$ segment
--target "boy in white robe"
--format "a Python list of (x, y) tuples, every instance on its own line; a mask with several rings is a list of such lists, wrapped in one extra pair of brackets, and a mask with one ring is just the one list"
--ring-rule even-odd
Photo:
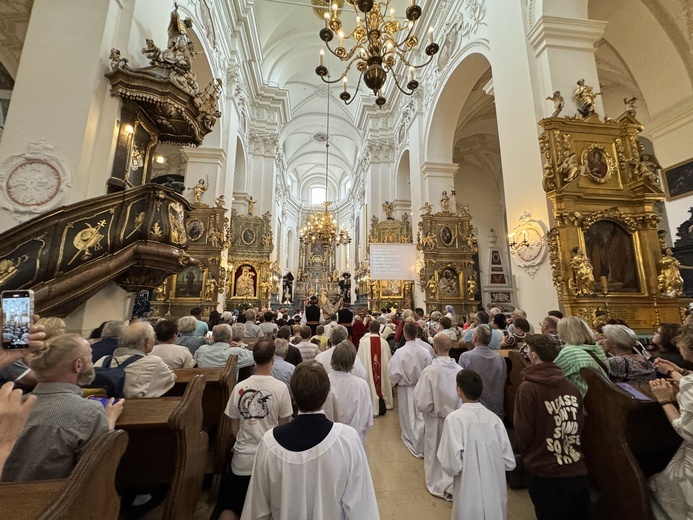
[(432, 360), (432, 364), (424, 369), (414, 391), (414, 398), (416, 409), (424, 415), (424, 465), (426, 485), (431, 494), (448, 500), (452, 499), (453, 477), (444, 472), (437, 458), (437, 453), (446, 416), (461, 406), (461, 402), (455, 390), (456, 386), (456, 375), (462, 369), (453, 358), (449, 357), (449, 352), (452, 346), (452, 341), (446, 333), (438, 333), (434, 338), (433, 346), (438, 356)]
[(332, 370), (328, 376), (330, 381), (330, 395), (325, 405), (325, 415), (329, 420), (352, 426), (359, 434), (360, 438), (365, 447), (365, 435), (373, 424), (373, 415), (369, 385), (364, 380), (351, 374), (356, 356), (356, 349), (350, 341), (346, 340), (335, 347), (331, 360)]
[(457, 373), (457, 392), (463, 404), (459, 409), (449, 414), (446, 418), (437, 456), (443, 470), (453, 477), (453, 520), (507, 520), (507, 496), (505, 472), (515, 468), (515, 457), (505, 428), (500, 418), (482, 405), (479, 401), (483, 387), (481, 377), (473, 370), (465, 369)]
[(430, 353), (416, 342), (418, 327), (414, 322), (406, 322), (403, 328), (406, 343), (395, 351), (390, 361), (388, 370), (391, 382), (397, 385), (398, 407), (402, 439), (409, 451), (416, 457), (421, 459), (424, 455), (423, 440), (424, 419), (422, 413), (416, 410), (414, 403), (414, 389), (424, 369), (431, 364), (432, 360)]
[(322, 365), (316, 362), (305, 362), (298, 365), (291, 380), (291, 391), (299, 410), (296, 420), (266, 432), (258, 448), (241, 520), (271, 519), (276, 520), (379, 520), (379, 512), (365, 451), (356, 431), (350, 426), (331, 422), (325, 417), (322, 408), (330, 390), (329, 378)]
[(367, 379), (370, 389), (372, 408), (375, 414), (379, 411), (379, 405), (381, 396), (387, 410), (393, 409), (393, 397), (392, 384), (389, 377), (388, 370), (391, 353), (388, 343), (380, 337), (379, 332), (380, 323), (374, 320), (369, 323), (369, 334), (367, 334), (360, 340), (357, 355), (357, 359), (366, 367)]

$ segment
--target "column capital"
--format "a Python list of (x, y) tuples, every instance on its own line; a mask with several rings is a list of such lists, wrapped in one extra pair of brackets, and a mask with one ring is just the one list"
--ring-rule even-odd
[(548, 16), (542, 16), (535, 24), (527, 35), (528, 40), (532, 46), (537, 57), (547, 50), (552, 48), (578, 50), (587, 50), (594, 53), (597, 43), (603, 36), (608, 22), (584, 19), (573, 19)]
[(205, 163), (220, 166), (226, 158), (226, 154), (225, 150), (221, 148), (201, 147), (194, 148), (190, 147), (186, 147), (181, 149), (182, 154), (187, 158), (188, 162)]
[(424, 180), (435, 179), (453, 179), (460, 166), (456, 163), (424, 162), (421, 166), (421, 170)]

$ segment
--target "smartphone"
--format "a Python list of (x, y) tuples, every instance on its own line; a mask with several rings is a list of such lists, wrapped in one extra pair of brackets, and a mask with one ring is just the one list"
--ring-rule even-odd
[(29, 329), (34, 311), (34, 292), (31, 290), (19, 290), (15, 291), (3, 291), (0, 296), (2, 301), (2, 307), (3, 327), (2, 331), (3, 341), (3, 349), (20, 349), (28, 347), (28, 341)]
[[(103, 408), (107, 406), (110, 400), (110, 398), (106, 398), (95, 396), (89, 396), (88, 399), (96, 401), (102, 404)], [(114, 398), (114, 405), (117, 401), (116, 398), (115, 400)]]

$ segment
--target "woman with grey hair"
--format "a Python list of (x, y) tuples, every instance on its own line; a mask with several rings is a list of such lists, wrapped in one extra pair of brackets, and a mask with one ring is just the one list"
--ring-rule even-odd
[(177, 323), (179, 332), (179, 337), (175, 340), (175, 344), (187, 347), (193, 355), (201, 345), (206, 345), (210, 343), (202, 336), (196, 336), (194, 335), (197, 325), (197, 321), (194, 316), (188, 315), (178, 319)]
[(248, 346), (242, 342), (245, 334), (246, 329), (244, 324), (232, 324), (231, 327), (231, 339), (229, 342), (230, 346), (235, 347), (245, 348)]
[(648, 381), (656, 378), (656, 369), (652, 363), (635, 350), (637, 338), (634, 332), (629, 328), (623, 325), (605, 325), (603, 328), (601, 345), (607, 355), (610, 369), (610, 379), (615, 382), (638, 381)]
[(373, 424), (373, 412), (369, 384), (363, 379), (351, 374), (356, 358), (356, 349), (350, 341), (344, 340), (335, 347), (331, 360), (331, 366), (332, 370), (329, 374), (330, 384), (330, 393), (324, 407), (326, 417), (334, 422), (338, 422), (352, 426), (359, 434), (361, 441), (365, 444), (365, 435)]

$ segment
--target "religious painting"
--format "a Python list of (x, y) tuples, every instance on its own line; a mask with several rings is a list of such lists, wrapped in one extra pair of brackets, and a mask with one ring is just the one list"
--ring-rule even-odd
[(199, 240), (202, 236), (204, 232), (204, 223), (198, 219), (189, 220), (186, 226), (186, 230), (189, 238), (192, 242)]
[(666, 192), (669, 201), (689, 195), (693, 190), (693, 159), (673, 166), (665, 170)]
[(593, 181), (599, 183), (605, 183), (610, 179), (613, 167), (611, 164), (611, 159), (603, 147), (595, 144), (589, 146), (583, 151), (582, 158), (582, 164), (586, 174)]
[(459, 279), (458, 274), (453, 268), (446, 268), (439, 274), (438, 287), (441, 298), (459, 298), (460, 296)]
[(397, 280), (381, 280), (380, 283), (381, 285), (380, 289), (382, 298), (386, 298), (401, 297), (402, 293), (401, 281)]
[(640, 286), (635, 251), (632, 235), (617, 223), (609, 220), (600, 220), (591, 225), (584, 235), (587, 255), (592, 265), (595, 282), (595, 292), (640, 292)]
[(240, 265), (235, 272), (234, 285), (234, 291), (233, 296), (237, 298), (247, 298), (251, 299), (256, 297), (257, 291), (257, 271), (252, 265)]
[(248, 227), (244, 229), (243, 230), (241, 234), (241, 239), (244, 245), (251, 245), (255, 242), (256, 236), (255, 232), (252, 228)]
[(199, 299), (201, 295), (203, 284), (203, 274), (199, 267), (195, 266), (191, 266), (186, 268), (176, 275), (175, 294), (175, 298)]
[(444, 226), (440, 231), (440, 237), (441, 241), (444, 245), (449, 246), (452, 244), (454, 237), (453, 238), (453, 233), (450, 228), (449, 226)]
[(385, 236), (384, 241), (384, 243), (397, 243), (397, 238), (395, 234), (393, 233), (389, 233)]

